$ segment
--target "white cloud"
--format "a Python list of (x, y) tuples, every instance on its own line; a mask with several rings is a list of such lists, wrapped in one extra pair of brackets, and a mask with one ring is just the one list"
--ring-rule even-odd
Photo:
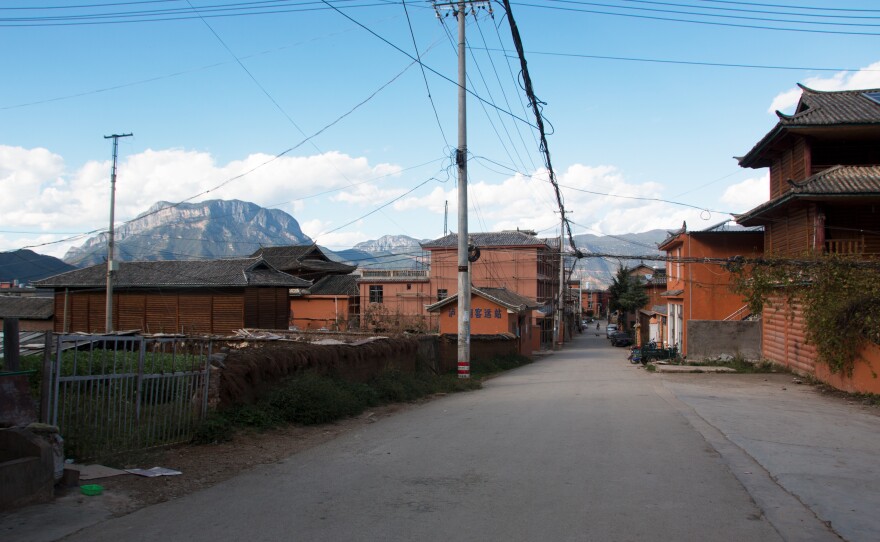
[[(319, 219), (313, 219), (300, 222), (300, 226), (303, 232), (322, 246), (335, 250), (350, 248), (356, 244), (363, 241), (369, 240), (369, 237), (361, 231), (341, 231), (328, 233), (324, 233), (342, 225), (344, 221), (336, 223)], [(362, 225), (359, 221), (356, 225)]]
[[(620, 170), (612, 166), (590, 166), (575, 164), (557, 176), (569, 217), (576, 225), (573, 230), (583, 232), (586, 227), (589, 233), (619, 233), (678, 227), (684, 219), (707, 226), (729, 218), (665, 203), (632, 198), (661, 198), (663, 186), (655, 182), (637, 184), (628, 182)], [(558, 228), (558, 219), (554, 220), (554, 213), (558, 208), (555, 194), (543, 170), (531, 176), (516, 175), (496, 184), (479, 182), (469, 185), (469, 230), (473, 232), (521, 228), (538, 230), (543, 235), (554, 235)], [(449, 201), (450, 229), (456, 230), (457, 189), (437, 187), (426, 196), (405, 198), (395, 208), (401, 211), (421, 210), (439, 214), (443, 212), (444, 202)]]
[(720, 201), (727, 205), (735, 212), (745, 212), (763, 203), (769, 199), (769, 173), (760, 177), (747, 179), (739, 183), (729, 186), (721, 196)]
[[(814, 77), (806, 79), (801, 83), (810, 88), (816, 90), (830, 91), (880, 88), (880, 61), (854, 72), (848, 71), (837, 72), (829, 77)], [(774, 99), (767, 112), (773, 113), (777, 110), (790, 113), (797, 104), (801, 94), (801, 89), (796, 87), (779, 94)]]
[[(402, 171), (399, 166), (388, 164), (371, 165), (366, 158), (349, 156), (338, 152), (331, 152), (305, 157), (252, 154), (241, 160), (218, 165), (209, 153), (182, 149), (148, 150), (122, 158), (119, 162), (116, 189), (116, 220), (120, 222), (133, 218), (158, 201), (200, 201), (210, 199), (241, 199), (263, 206), (280, 208), (299, 217), (323, 216), (347, 216), (343, 209), (347, 204), (372, 205), (378, 200), (385, 201), (403, 192), (394, 188), (380, 189), (378, 183), (395, 178)], [(110, 161), (90, 161), (74, 171), (68, 170), (62, 157), (42, 148), (29, 149), (0, 145), (0, 190), (8, 197), (0, 198), (0, 230), (21, 231), (0, 237), (0, 249), (7, 250), (59, 240), (66, 235), (40, 235), (51, 231), (80, 232), (105, 229), (109, 222)], [(81, 244), (82, 239), (62, 244), (34, 247), (40, 252), (62, 255), (69, 246)], [(330, 197), (304, 198), (334, 190), (347, 190), (337, 199), (338, 203), (328, 210), (326, 204)], [(328, 239), (340, 243), (347, 239), (366, 240), (366, 235), (358, 233), (338, 233)], [(333, 228), (315, 228), (315, 233)], [(362, 183), (351, 189), (345, 188), (356, 183)]]

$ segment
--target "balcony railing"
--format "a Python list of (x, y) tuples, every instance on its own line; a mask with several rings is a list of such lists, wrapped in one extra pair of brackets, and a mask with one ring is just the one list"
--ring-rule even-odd
[(362, 278), (405, 278), (424, 279), (428, 278), (428, 270), (395, 269), (364, 269), (362, 272)]
[(865, 246), (864, 239), (827, 239), (825, 243), (826, 252), (834, 254), (863, 254), (865, 250)]

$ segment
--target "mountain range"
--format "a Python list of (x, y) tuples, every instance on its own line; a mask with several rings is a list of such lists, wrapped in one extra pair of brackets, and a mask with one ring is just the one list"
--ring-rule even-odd
[[(222, 258), (248, 256), (262, 246), (295, 245), (313, 243), (312, 239), (303, 233), (295, 218), (280, 210), (263, 208), (255, 204), (237, 200), (210, 200), (205, 202), (173, 204), (159, 201), (145, 212), (118, 228), (115, 235), (116, 259), (120, 261)], [(573, 276), (589, 282), (591, 287), (604, 287), (609, 283), (619, 265), (635, 266), (640, 262), (640, 257), (652, 258), (663, 254), (655, 246), (668, 235), (665, 230), (652, 230), (647, 232), (610, 236), (583, 234), (575, 236), (576, 246), (589, 256), (577, 262)], [(400, 235), (385, 235), (378, 239), (359, 243), (350, 249), (334, 251), (321, 247), (325, 254), (333, 260), (370, 268), (416, 269), (426, 267), (428, 262), (419, 244), (429, 240)], [(106, 261), (106, 234), (88, 239), (83, 245), (70, 249), (64, 257), (64, 262), (44, 255), (58, 264), (39, 263), (47, 273), (41, 274), (30, 271), (27, 280), (34, 280), (75, 267), (84, 267)], [(53, 265), (66, 266), (58, 271)], [(12, 276), (22, 281), (24, 275)]]
[(76, 268), (55, 257), (39, 254), (26, 249), (7, 252), (0, 252), (0, 282), (10, 282), (17, 281), (24, 284), (75, 269)]

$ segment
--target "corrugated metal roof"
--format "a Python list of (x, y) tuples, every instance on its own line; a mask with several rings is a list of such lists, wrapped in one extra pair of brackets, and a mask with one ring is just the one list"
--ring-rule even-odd
[(794, 199), (827, 196), (847, 196), (856, 197), (875, 196), (880, 197), (880, 166), (847, 166), (837, 165), (818, 173), (799, 183), (792, 182), (789, 190), (783, 194), (735, 218), (740, 223), (751, 221), (764, 213)]
[(357, 277), (353, 275), (328, 275), (318, 281), (307, 290), (310, 295), (333, 295), (356, 296), (360, 295), (357, 283)]
[[(260, 257), (216, 260), (120, 262), (114, 281), (114, 287), (119, 288), (199, 287), (222, 287), (273, 286), (297, 288), (308, 288), (312, 283), (277, 270)], [(102, 287), (106, 285), (106, 265), (99, 264), (83, 269), (75, 270), (35, 282), (36, 286), (44, 288), (75, 287)]]
[[(548, 246), (548, 240), (539, 238), (533, 235), (519, 231), (501, 231), (503, 232), (471, 233), (468, 236), (471, 243), (479, 247), (504, 246)], [(452, 233), (438, 239), (421, 244), (422, 248), (428, 249), (435, 248), (457, 248), (458, 244), (458, 234)]]
[(37, 297), (0, 296), (0, 318), (15, 318), (35, 320), (47, 320), (53, 317), (54, 311), (54, 298)]

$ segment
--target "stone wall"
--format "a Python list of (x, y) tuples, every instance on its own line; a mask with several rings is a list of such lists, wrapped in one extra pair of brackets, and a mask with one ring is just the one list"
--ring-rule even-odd
[(748, 360), (758, 360), (762, 358), (761, 328), (762, 320), (730, 321), (704, 320), (690, 320), (686, 322), (688, 341), (688, 358), (693, 361), (697, 361), (705, 359), (716, 359), (723, 356), (735, 356), (740, 355)]

